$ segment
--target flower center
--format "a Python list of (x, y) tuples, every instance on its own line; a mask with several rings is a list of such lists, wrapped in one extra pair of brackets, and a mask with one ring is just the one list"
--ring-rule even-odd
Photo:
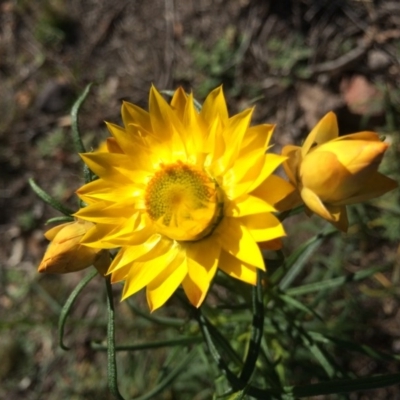
[(174, 240), (189, 241), (198, 240), (210, 234), (218, 223), (222, 212), (222, 204), (219, 199), (220, 198), (218, 186), (204, 171), (193, 166), (178, 162), (166, 165), (162, 164), (147, 185), (145, 199), (147, 213), (153, 221), (158, 232)]

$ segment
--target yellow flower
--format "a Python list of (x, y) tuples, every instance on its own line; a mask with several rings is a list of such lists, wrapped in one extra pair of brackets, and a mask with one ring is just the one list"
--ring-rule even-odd
[(45, 237), (51, 241), (41, 263), (38, 268), (38, 272), (55, 273), (66, 273), (79, 271), (93, 265), (98, 269), (100, 273), (104, 275), (110, 263), (110, 257), (107, 251), (99, 249), (95, 249), (82, 245), (80, 241), (87, 231), (95, 225), (90, 222), (77, 220), (73, 222), (62, 224), (51, 229), (45, 233)]
[(313, 212), (326, 219), (343, 232), (347, 230), (348, 224), (346, 209), (345, 205), (361, 202), (381, 195), (397, 187), (397, 183), (393, 180), (376, 171), (389, 144), (381, 142), (377, 134), (373, 132), (361, 132), (338, 137), (338, 126), (335, 114), (331, 112), (324, 116), (310, 133), (301, 148), (297, 146), (285, 146), (281, 154), (288, 157), (283, 166), (291, 182), (296, 186), (301, 198), (311, 213)]
[(271, 173), (283, 162), (284, 156), (265, 154), (273, 129), (271, 125), (249, 126), (253, 110), (248, 110), (229, 118), (225, 101), (221, 88), (217, 88), (209, 94), (200, 112), (195, 109), (192, 95), (187, 96), (182, 89), (178, 89), (169, 105), (154, 87), (150, 90), (149, 112), (129, 103), (123, 103), (122, 116), (125, 128), (112, 124), (107, 125), (114, 139), (108, 143), (108, 153), (83, 153), (83, 160), (99, 178), (79, 189), (78, 194), (88, 205), (76, 214), (80, 218), (97, 224), (83, 238), (82, 243), (93, 248), (121, 248), (108, 270), (113, 282), (124, 281), (123, 300), (145, 287), (151, 311), (162, 306), (181, 284), (191, 303), (198, 307), (203, 301), (218, 268), (233, 277), (252, 284), (256, 284), (256, 269), (265, 270), (262, 255), (257, 243), (271, 240), (284, 236), (285, 232), (279, 220), (273, 215), (275, 203), (285, 197), (293, 188), (290, 184)]

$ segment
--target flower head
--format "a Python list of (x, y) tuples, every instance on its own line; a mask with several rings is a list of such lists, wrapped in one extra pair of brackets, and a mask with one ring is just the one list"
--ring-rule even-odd
[(49, 230), (45, 233), (45, 237), (51, 242), (38, 268), (38, 272), (55, 273), (66, 273), (79, 271), (93, 265), (98, 269), (100, 273), (104, 274), (109, 266), (109, 257), (108, 252), (98, 249), (94, 249), (86, 246), (80, 243), (81, 238), (95, 225), (93, 223), (80, 220), (75, 221), (59, 225)]
[(125, 101), (122, 107), (123, 127), (108, 123), (112, 138), (107, 142), (108, 152), (82, 154), (83, 160), (99, 178), (79, 189), (78, 194), (88, 205), (76, 214), (79, 218), (97, 223), (83, 238), (82, 243), (93, 248), (120, 248), (108, 271), (113, 282), (124, 281), (123, 299), (145, 287), (149, 306), (153, 310), (163, 305), (181, 283), (192, 305), (201, 306), (218, 268), (233, 277), (252, 284), (256, 283), (256, 269), (265, 270), (264, 262), (257, 242), (271, 241), (285, 235), (282, 225), (273, 214), (275, 204), (294, 189), (291, 185), (271, 173), (283, 162), (284, 156), (265, 154), (274, 127), (270, 125), (249, 126), (253, 110), (246, 110), (230, 118), (221, 88), (210, 92), (200, 112), (196, 110), (192, 96), (178, 88), (169, 105), (154, 87), (150, 92), (149, 112)]
[(388, 145), (380, 140), (377, 134), (373, 132), (361, 132), (339, 137), (336, 117), (334, 113), (330, 112), (319, 122), (307, 137), (302, 147), (292, 146), (285, 146), (281, 153), (289, 158), (282, 164), (290, 180), (296, 187), (303, 201), (310, 211), (315, 213), (324, 218), (343, 231), (347, 231), (348, 223), (345, 205), (361, 202), (381, 195), (397, 187), (397, 182), (381, 174), (377, 170)]

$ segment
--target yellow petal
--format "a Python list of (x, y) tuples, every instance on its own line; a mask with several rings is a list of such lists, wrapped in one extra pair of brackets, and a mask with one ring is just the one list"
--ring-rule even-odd
[(284, 229), (280, 221), (273, 215), (269, 213), (264, 213), (262, 214), (258, 214), (245, 216), (240, 218), (240, 222), (245, 225), (248, 230), (253, 238), (257, 242), (263, 242), (286, 236)]
[(201, 114), (205, 120), (210, 124), (217, 118), (221, 119), (222, 125), (226, 124), (228, 120), (228, 112), (224, 96), (221, 85), (219, 87), (213, 90), (207, 97), (204, 102), (201, 112)]
[(331, 221), (335, 221), (335, 217), (327, 208), (320, 198), (311, 190), (307, 188), (303, 188), (300, 193), (303, 200), (306, 206), (313, 212), (325, 219)]
[[(356, 191), (361, 187), (363, 183), (353, 177), (345, 167), (339, 162), (337, 157), (334, 153), (327, 151), (314, 151), (306, 156), (303, 161), (300, 168), (299, 175), (303, 186), (309, 189), (319, 197), (323, 202), (330, 202), (350, 195)], [(350, 181), (355, 181), (351, 184), (346, 184)]]
[(106, 140), (106, 144), (108, 152), (113, 153), (118, 153), (123, 154), (124, 152), (119, 145), (115, 138), (107, 138)]
[(113, 181), (129, 182), (128, 178), (123, 176), (119, 171), (119, 168), (122, 167), (128, 168), (130, 160), (125, 154), (111, 153), (101, 153), (96, 152), (92, 153), (87, 153), (79, 154), (87, 166), (97, 175), (103, 179)]
[(184, 252), (179, 252), (174, 260), (169, 263), (160, 273), (160, 274), (147, 285), (146, 295), (150, 310), (152, 312), (163, 305), (173, 294), (184, 279), (187, 274), (187, 267)]
[(218, 241), (223, 249), (238, 259), (248, 264), (263, 270), (265, 269), (263, 257), (258, 246), (257, 245), (255, 240), (245, 225), (244, 223), (242, 226), (243, 219), (224, 217), (214, 232), (215, 235), (218, 235)]
[(186, 152), (184, 144), (179, 134), (183, 132), (183, 127), (177, 116), (173, 111), (171, 107), (153, 86), (150, 91), (149, 105), (150, 117), (153, 132), (155, 132), (162, 142), (167, 143), (170, 147), (172, 155), (177, 158), (182, 157), (185, 162), (186, 160)]
[(374, 132), (366, 131), (362, 131), (364, 132), (359, 132), (341, 136), (336, 138), (332, 141), (346, 141), (350, 140), (365, 141), (372, 141), (381, 142), (381, 141), (378, 134)]
[(254, 190), (266, 180), (268, 176), (269, 176), (285, 161), (286, 157), (280, 155), (269, 153), (271, 154), (266, 154), (263, 167), (256, 179), (253, 182), (249, 189), (249, 191), (253, 191)]
[[(219, 161), (220, 159), (222, 163), (222, 156), (225, 150), (226, 146), (222, 133), (222, 124), (221, 120), (218, 116), (211, 122), (209, 129), (209, 133), (205, 145), (204, 151), (209, 154), (208, 160), (207, 161), (206, 166), (209, 167)], [(217, 169), (222, 169), (222, 166)]]
[(205, 144), (207, 128), (202, 116), (198, 112), (194, 107), (194, 103), (193, 94), (190, 94), (188, 98), (184, 112), (183, 122), (184, 126), (183, 133), (183, 139), (185, 143), (188, 153), (192, 153), (194, 155), (203, 151)]
[(159, 275), (165, 268), (168, 265), (174, 260), (178, 253), (178, 248), (171, 241), (168, 246), (164, 246), (165, 244), (162, 240), (151, 252), (155, 252), (157, 248), (162, 248), (163, 252), (159, 255), (145, 261), (135, 261), (131, 267), (125, 281), (122, 297), (123, 300), (135, 293), (147, 285)]
[(378, 172), (372, 174), (369, 179), (359, 191), (350, 197), (334, 203), (336, 205), (353, 204), (369, 200), (373, 198), (378, 197), (398, 187), (398, 183), (392, 179)]
[(265, 163), (265, 154), (263, 150), (256, 150), (236, 160), (232, 168), (225, 172), (223, 176), (222, 187), (228, 197), (233, 200), (246, 193), (249, 188), (258, 177)]
[(91, 182), (86, 184), (77, 191), (77, 193), (81, 199), (90, 204), (97, 201), (105, 201), (108, 203), (115, 202), (115, 199), (130, 198), (130, 199), (137, 198), (143, 196), (143, 189), (132, 183), (122, 185), (117, 182), (107, 182), (107, 184), (101, 180), (95, 180)]
[(146, 242), (138, 245), (132, 245), (120, 250), (108, 269), (108, 274), (129, 264), (143, 256), (147, 254), (157, 246), (161, 239), (161, 235), (157, 234), (154, 234), (148, 238)]
[(243, 139), (242, 147), (240, 153), (244, 155), (256, 150), (262, 149), (262, 150), (266, 151), (274, 130), (275, 125), (267, 124), (262, 124), (254, 126), (248, 128)]
[(276, 210), (273, 206), (261, 199), (261, 198), (249, 195), (244, 195), (234, 201), (229, 202), (228, 206), (225, 208), (224, 212), (225, 216), (230, 217), (241, 217), (246, 215), (263, 213), (268, 212), (275, 212)]
[(211, 282), (216, 272), (221, 249), (219, 245), (212, 236), (196, 242), (188, 243), (185, 245), (186, 251), (188, 274), (183, 282), (183, 287), (187, 296), (192, 304), (196, 307), (199, 307), (203, 301), (208, 291)]
[(118, 282), (125, 281), (128, 274), (132, 266), (131, 264), (128, 264), (123, 267), (116, 270), (111, 274), (111, 283), (113, 284)]
[[(106, 123), (108, 129), (122, 151), (127, 155), (128, 159), (126, 162), (133, 169), (152, 171), (152, 166), (150, 162), (150, 153), (151, 149), (147, 148), (145, 139), (138, 134), (132, 134), (125, 129), (114, 124)], [(128, 127), (136, 128), (135, 131), (139, 130), (135, 124), (131, 123)], [(130, 157), (128, 156), (135, 153), (135, 157)], [(121, 165), (127, 165), (126, 163)]]
[(327, 208), (334, 219), (329, 221), (332, 225), (333, 225), (338, 229), (344, 232), (347, 232), (348, 226), (348, 221), (346, 207), (342, 206), (334, 206), (328, 205)]
[(182, 87), (180, 87), (175, 91), (170, 103), (176, 114), (182, 122), (183, 118), (188, 97)]
[(232, 167), (238, 156), (241, 146), (243, 138), (250, 123), (253, 111), (253, 109), (248, 109), (230, 118), (228, 124), (223, 133), (225, 142), (230, 144), (226, 148), (220, 159), (216, 161), (212, 167), (213, 174), (216, 178)]
[(54, 227), (48, 230), (44, 235), (45, 236), (47, 240), (52, 241), (57, 234), (63, 229), (68, 226), (75, 223), (76, 222), (66, 222), (68, 223), (61, 224)]
[(335, 141), (324, 144), (309, 154), (305, 157), (301, 166), (300, 173), (302, 184), (314, 192), (322, 201), (332, 204), (353, 196), (361, 190), (365, 184), (376, 171), (388, 145), (378, 141), (365, 141), (352, 140), (348, 141)]
[(336, 115), (332, 112), (329, 112), (320, 120), (307, 137), (301, 149), (302, 158), (315, 146), (323, 144), (323, 143), (328, 142), (338, 137), (338, 127)]
[(122, 109), (121, 111), (124, 124), (126, 127), (130, 124), (136, 124), (143, 127), (146, 130), (150, 132), (152, 131), (152, 127), (150, 119), (150, 115), (148, 112), (137, 106), (128, 102), (124, 101), (122, 105)]
[(127, 202), (121, 202), (119, 203), (115, 203), (99, 202), (91, 204), (86, 207), (80, 209), (74, 216), (81, 218), (85, 220), (105, 224), (118, 224), (122, 222), (126, 217), (126, 213), (132, 214), (136, 213), (134, 207)]
[(288, 210), (295, 207), (301, 203), (301, 199), (296, 192), (294, 186), (285, 180), (280, 177), (276, 175), (270, 175), (266, 180), (253, 191), (252, 190), (251, 194), (262, 199), (271, 205), (275, 207), (280, 211)]
[(82, 243), (89, 247), (100, 249), (112, 249), (118, 247), (115, 243), (106, 241), (108, 240), (103, 239), (115, 228), (113, 225), (107, 225), (97, 224), (87, 231), (87, 233), (82, 237), (81, 242)]
[(284, 156), (288, 158), (283, 161), (283, 166), (286, 174), (292, 184), (297, 185), (298, 183), (298, 172), (301, 162), (302, 162), (301, 149), (299, 146), (288, 145), (282, 148), (282, 154)]
[(231, 277), (238, 279), (249, 284), (256, 285), (257, 279), (257, 273), (256, 268), (251, 265), (249, 265), (238, 259), (227, 252), (222, 250), (218, 267), (224, 272)]
[(99, 248), (109, 248), (109, 249), (123, 246), (136, 245), (146, 242), (151, 235), (155, 233), (153, 227), (148, 224), (142, 224), (140, 215), (138, 216), (134, 216), (118, 225), (96, 224), (96, 226), (87, 232), (86, 235), (82, 238), (81, 242), (90, 247)]
[(335, 141), (325, 144), (316, 150), (315, 153), (320, 152), (330, 152), (334, 154), (340, 163), (348, 169), (351, 174), (358, 174), (363, 171), (374, 169), (376, 170), (384, 154), (388, 147), (388, 144), (380, 141), (365, 141), (353, 140), (345, 141)]

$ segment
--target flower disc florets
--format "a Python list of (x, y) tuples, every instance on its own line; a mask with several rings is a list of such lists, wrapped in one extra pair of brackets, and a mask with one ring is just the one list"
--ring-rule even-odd
[(183, 241), (189, 241), (198, 240), (208, 235), (215, 226), (218, 219), (220, 207), (218, 205), (218, 191), (217, 184), (202, 170), (179, 161), (168, 165), (161, 164), (159, 169), (147, 184), (145, 198), (146, 210), (151, 219), (155, 222), (157, 231), (172, 239)]

